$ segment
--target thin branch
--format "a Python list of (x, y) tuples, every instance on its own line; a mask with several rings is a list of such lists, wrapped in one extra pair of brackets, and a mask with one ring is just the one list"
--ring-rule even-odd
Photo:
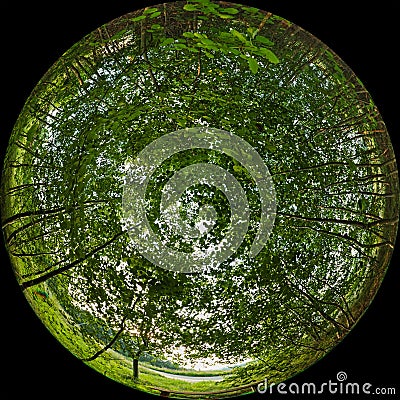
[(59, 274), (79, 265), (80, 264), (108, 246), (125, 233), (124, 231), (121, 231), (106, 242), (92, 250), (83, 257), (81, 257), (70, 263), (62, 267), (55, 270), (49, 272), (44, 275), (34, 279), (24, 282), (20, 285), (22, 290), (26, 290), (28, 288), (44, 282), (49, 279), (58, 275)]
[(113, 345), (118, 339), (125, 329), (125, 323), (131, 310), (131, 309), (135, 308), (137, 302), (140, 298), (140, 296), (138, 296), (135, 300), (135, 302), (128, 307), (128, 310), (123, 317), (119, 325), (119, 329), (112, 339), (109, 343), (94, 354), (91, 356), (81, 360), (87, 362), (95, 360), (97, 358), (106, 351), (113, 346)]

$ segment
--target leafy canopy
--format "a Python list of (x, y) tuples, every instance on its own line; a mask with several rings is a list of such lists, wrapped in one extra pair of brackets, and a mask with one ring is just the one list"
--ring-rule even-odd
[[(384, 275), (393, 248), (398, 220), (398, 185), (396, 163), (386, 128), (369, 94), (351, 70), (322, 42), (288, 21), (252, 7), (204, 0), (161, 4), (127, 14), (93, 31), (60, 57), (39, 82), (24, 106), (10, 138), (2, 179), (2, 226), (10, 257), (20, 286), (41, 320), (71, 352), (102, 373), (126, 384), (149, 391), (150, 382), (126, 380), (122, 367), (108, 368), (112, 360), (154, 358), (186, 365), (191, 362), (232, 364), (247, 361), (216, 387), (224, 388), (268, 378), (270, 382), (282, 381), (308, 367), (333, 348), (356, 323), (372, 299)], [(137, 252), (122, 222), (122, 191), (125, 163), (156, 139), (175, 130), (199, 126), (213, 127), (234, 133), (248, 142), (260, 154), (272, 175), (278, 204), (274, 229), (264, 249), (252, 260), (247, 249), (254, 239), (260, 218), (260, 201), (256, 185), (244, 167), (224, 153), (199, 149), (182, 152), (166, 160), (153, 175), (146, 192), (147, 215), (153, 230), (171, 245), (190, 252), (190, 244), (177, 235), (167, 235), (168, 225), (160, 221), (161, 190), (176, 171), (196, 163), (213, 163), (233, 175), (245, 192), (250, 208), (250, 226), (241, 247), (226, 262), (201, 274), (179, 274), (155, 266)], [(212, 205), (216, 211), (213, 241), (221, 241), (230, 218), (229, 203), (219, 189), (205, 185), (191, 186), (183, 197), (182, 217), (194, 222), (199, 205)]]

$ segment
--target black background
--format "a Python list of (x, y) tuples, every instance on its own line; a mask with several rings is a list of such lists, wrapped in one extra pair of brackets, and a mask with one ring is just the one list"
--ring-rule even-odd
[[(161, 1), (121, 1), (99, 2), (82, 0), (58, 3), (3, 1), (0, 6), (0, 80), (0, 121), (1, 157), (3, 157), (12, 128), (29, 94), (47, 69), (70, 47), (91, 31), (117, 17), (146, 5), (157, 4)], [(6, 400), (27, 397), (33, 400), (60, 395), (76, 399), (93, 398), (121, 400), (143, 398), (155, 399), (105, 378), (79, 361), (58, 343), (34, 314), (17, 285), (1, 239), (0, 278), (0, 311), (0, 363), (3, 369), (0, 375), (0, 398)], [(394, 100), (399, 88), (398, 81), (399, 64), (397, 60), (399, 32), (396, 27), (399, 10), (398, 2), (392, 1), (366, 2), (362, 1), (267, 1), (263, 4), (247, 0), (240, 3), (257, 6), (285, 18), (312, 33), (335, 51), (353, 70), (371, 94), (385, 121), (399, 161), (399, 100)], [(385, 397), (396, 398), (400, 395), (399, 362), (399, 336), (397, 323), (400, 294), (399, 249), (397, 244), (384, 281), (373, 302), (361, 320), (341, 344), (323, 359), (291, 380), (298, 383), (335, 381), (337, 372), (346, 371), (349, 382), (369, 382), (375, 387), (395, 387), (398, 395)], [(267, 398), (268, 394), (248, 396), (249, 400), (255, 398)], [(311, 396), (315, 398), (324, 398), (329, 396)], [(362, 396), (347, 396), (353, 398), (362, 398)], [(336, 396), (344, 399), (345, 395)]]

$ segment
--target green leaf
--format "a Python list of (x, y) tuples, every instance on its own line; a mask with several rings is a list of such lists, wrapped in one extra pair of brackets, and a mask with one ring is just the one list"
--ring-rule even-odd
[(247, 59), (249, 60), (248, 61), (249, 67), (252, 73), (255, 74), (257, 73), (259, 66), (257, 60), (251, 57)]
[(212, 44), (206, 44), (202, 42), (196, 43), (197, 47), (209, 50), (219, 51), (220, 49), (216, 45)]
[(243, 10), (249, 13), (250, 13), (254, 14), (259, 12), (259, 9), (254, 7), (242, 7)]
[(267, 38), (263, 36), (257, 35), (255, 38), (255, 40), (261, 43), (269, 46), (273, 46), (275, 44), (272, 41)]
[(184, 32), (183, 35), (184, 37), (189, 38), (194, 38), (194, 34), (191, 32)]
[(185, 44), (181, 43), (175, 43), (174, 46), (175, 49), (180, 50), (186, 49), (188, 47)]
[(146, 15), (142, 15), (131, 19), (132, 22), (136, 22), (140, 21), (144, 19), (146, 19), (147, 16)]
[(223, 19), (233, 19), (234, 17), (232, 15), (228, 14), (220, 14), (219, 12), (218, 16)]
[(171, 45), (169, 44), (174, 43), (174, 39), (172, 38), (167, 38), (159, 45), (163, 47), (166, 46)]
[(235, 15), (235, 14), (239, 13), (239, 10), (235, 9), (237, 8), (232, 8), (228, 7), (230, 8), (223, 8), (223, 12), (229, 14)]
[(238, 49), (231, 47), (233, 48), (229, 48), (230, 52), (235, 55), (240, 55), (240, 51)]
[(203, 38), (202, 37), (201, 42), (206, 45), (215, 46), (216, 44), (215, 42), (207, 38)]
[(220, 51), (220, 48), (216, 46), (212, 45), (210, 45), (206, 47), (210, 50), (216, 51)]
[(161, 12), (158, 11), (150, 15), (150, 19), (156, 18), (157, 17), (161, 15)]
[(233, 29), (230, 31), (232, 35), (244, 43), (247, 43), (248, 42), (244, 35), (236, 30), (234, 29)]
[(264, 48), (260, 48), (259, 51), (267, 60), (275, 64), (279, 63), (279, 59), (277, 57), (271, 50)]
[(254, 40), (254, 38), (259, 31), (257, 28), (252, 27), (249, 27), (248, 26), (247, 31), (251, 36)]
[(219, 37), (224, 40), (230, 40), (232, 39), (232, 35), (230, 33), (226, 32), (222, 31), (224, 32), (219, 32)]
[(182, 8), (186, 11), (199, 11), (198, 7), (195, 5), (191, 4), (187, 4)]
[(156, 12), (159, 10), (156, 8), (149, 8), (145, 10), (144, 9), (143, 15), (151, 14)]
[(186, 127), (187, 121), (186, 119), (182, 118), (178, 118), (177, 122), (179, 126), (184, 127)]
[(252, 46), (245, 46), (244, 49), (245, 50), (251, 53), (257, 54), (258, 52), (259, 54), (259, 48), (255, 47), (257, 46), (250, 45)]
[(120, 38), (125, 34), (127, 30), (125, 29), (124, 29), (120, 31), (115, 34), (111, 37), (111, 40), (116, 40)]

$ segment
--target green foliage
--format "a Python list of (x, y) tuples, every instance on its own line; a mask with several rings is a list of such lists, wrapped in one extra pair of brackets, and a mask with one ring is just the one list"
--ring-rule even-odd
[(258, 70), (259, 66), (257, 60), (255, 60), (254, 58), (248, 57), (249, 67), (252, 73), (256, 74)]
[[(156, 384), (173, 386), (178, 384), (142, 368), (140, 382), (132, 382), (132, 361), (135, 357), (168, 369), (209, 358), (227, 364), (252, 361), (239, 367), (221, 383), (179, 384), (183, 389), (225, 388), (263, 379), (267, 374), (275, 383), (287, 379), (318, 360), (349, 332), (370, 302), (386, 270), (395, 239), (398, 217), (398, 186), (396, 164), (384, 123), (365, 89), (348, 67), (319, 41), (280, 18), (251, 7), (200, 0), (154, 6), (115, 20), (91, 33), (65, 53), (44, 76), (30, 96), (13, 130), (3, 171), (2, 201), (2, 221), (5, 240), (18, 280), (32, 306), (48, 328), (73, 354), (119, 382), (147, 390)], [(169, 158), (153, 174), (146, 195), (146, 208), (150, 225), (169, 246), (193, 250), (194, 242), (175, 233), (160, 216), (161, 190), (176, 171), (196, 163), (213, 163), (231, 173), (244, 189), (249, 205), (250, 225), (240, 248), (226, 262), (201, 274), (178, 274), (153, 265), (137, 252), (122, 223), (122, 191), (126, 163), (157, 138), (184, 127), (209, 126), (227, 130), (243, 138), (256, 149), (271, 172), (278, 200), (278, 213), (270, 240), (253, 260), (247, 252), (257, 233), (261, 215), (259, 192), (247, 168), (227, 155), (202, 149), (187, 150)], [(220, 243), (230, 222), (229, 203), (221, 191), (206, 185), (192, 185), (183, 198), (180, 216), (195, 225), (199, 206), (213, 206), (217, 215), (214, 227), (199, 245)]]

